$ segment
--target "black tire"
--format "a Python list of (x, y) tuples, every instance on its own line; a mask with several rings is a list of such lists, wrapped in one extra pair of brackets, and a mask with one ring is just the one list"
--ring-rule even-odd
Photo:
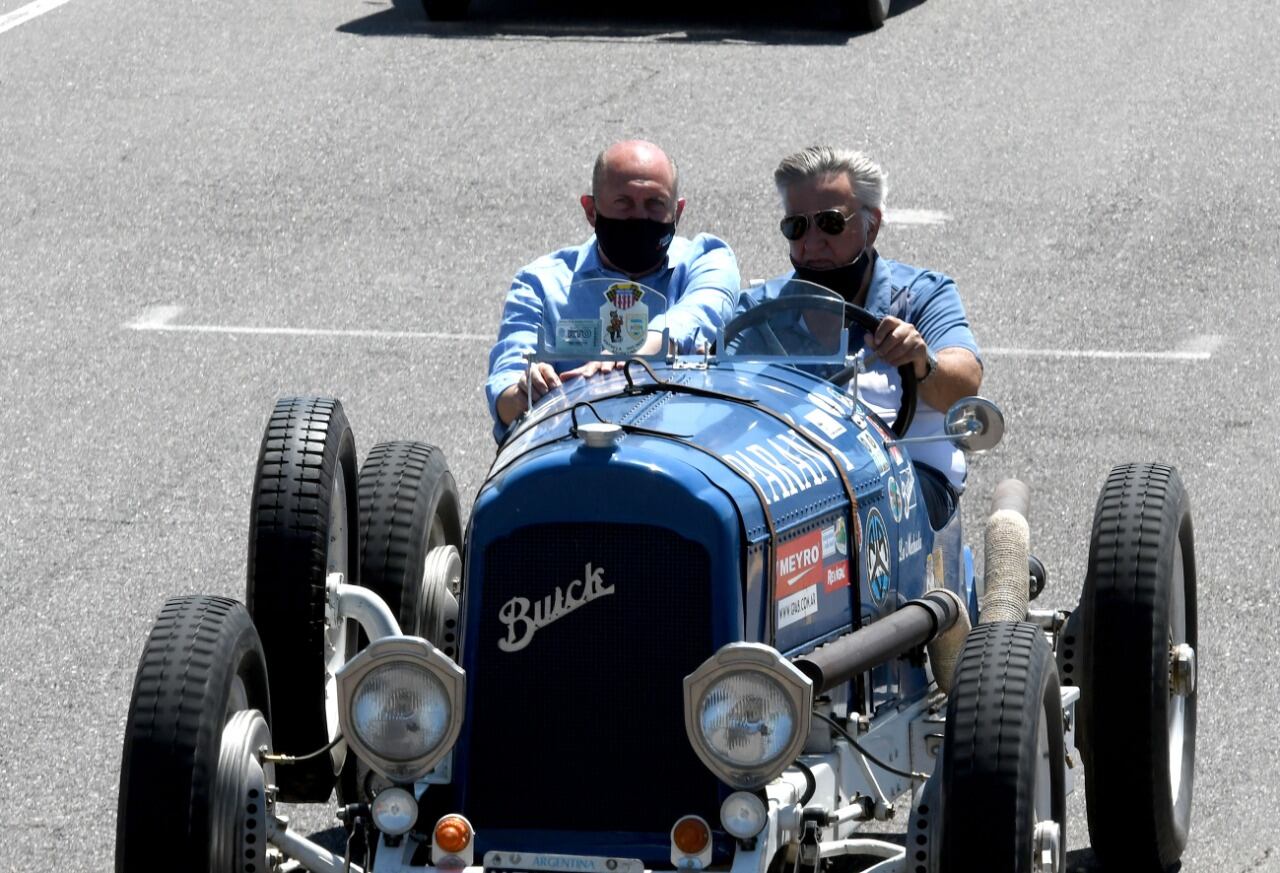
[(211, 836), (211, 803), (224, 725), (237, 711), (258, 710), (270, 721), (267, 667), (259, 637), (246, 609), (235, 600), (193, 595), (167, 601), (152, 628), (139, 661), (125, 731), (118, 804), (115, 870), (119, 873), (167, 869), (208, 870)]
[[(326, 628), (326, 574), (343, 571), (347, 584), (359, 584), (355, 441), (340, 402), (332, 398), (286, 397), (277, 401), (263, 436), (254, 484), (250, 524), (246, 603), (261, 636), (270, 674), (276, 679), (272, 700), (277, 718), (271, 725), (275, 747), (284, 754), (303, 755), (324, 747), (337, 735), (336, 711), (325, 705), (334, 698), (329, 674), (356, 651), (354, 628)], [(328, 799), (346, 753), (341, 743), (329, 754), (279, 770), (280, 799), (291, 802), (321, 802)], [(345, 537), (336, 533), (339, 526), (346, 526)]]
[(438, 21), (452, 21), (466, 19), (469, 8), (469, 0), (422, 0), (423, 9), (428, 19)]
[(884, 23), (888, 16), (892, 5), (892, 0), (842, 0), (844, 16), (848, 25), (858, 29), (867, 30), (879, 29)]
[[(424, 562), (430, 549), (447, 544), (462, 549), (462, 530), (457, 487), (440, 448), (417, 442), (399, 441), (376, 444), (366, 459), (359, 477), (361, 583), (381, 596), (396, 616), (404, 634), (426, 636), (423, 605)], [(431, 640), (438, 647), (445, 648), (444, 640)]]
[(1093, 849), (1108, 868), (1132, 871), (1164, 871), (1176, 863), (1185, 848), (1190, 822), (1194, 772), (1196, 693), (1176, 697), (1171, 691), (1170, 664), (1172, 646), (1182, 641), (1197, 649), (1194, 541), (1189, 500), (1175, 468), (1152, 464), (1130, 464), (1113, 468), (1100, 494), (1095, 513), (1087, 573), (1081, 604), (1082, 670), (1081, 728), (1089, 828)]
[(1065, 764), (1060, 686), (1052, 652), (1040, 628), (1030, 623), (996, 622), (975, 626), (968, 636), (956, 668), (954, 686), (949, 698), (942, 765), (943, 807), (940, 856), (942, 873), (980, 869), (994, 873), (1030, 873), (1036, 848), (1035, 824), (1046, 815), (1058, 824), (1058, 869), (1064, 869), (1066, 836)]

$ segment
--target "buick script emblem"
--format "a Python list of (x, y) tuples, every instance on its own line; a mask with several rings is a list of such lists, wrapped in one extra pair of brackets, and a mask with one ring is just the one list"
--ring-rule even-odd
[(616, 593), (612, 586), (606, 586), (603, 580), (603, 568), (594, 568), (589, 562), (585, 567), (583, 577), (572, 581), (564, 588), (557, 586), (554, 591), (535, 603), (524, 597), (514, 597), (501, 607), (498, 614), (500, 621), (508, 627), (506, 637), (498, 640), (498, 647), (505, 652), (516, 652), (528, 646), (537, 630), (549, 625), (595, 599)]

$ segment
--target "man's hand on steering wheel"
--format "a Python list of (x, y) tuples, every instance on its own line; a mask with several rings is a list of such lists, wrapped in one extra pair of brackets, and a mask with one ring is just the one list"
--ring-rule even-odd
[(866, 333), (864, 341), (866, 346), (877, 354), (887, 365), (895, 367), (912, 366), (917, 379), (925, 378), (927, 368), (927, 346), (923, 338), (914, 325), (897, 318), (885, 315), (881, 318), (879, 326), (874, 334)]

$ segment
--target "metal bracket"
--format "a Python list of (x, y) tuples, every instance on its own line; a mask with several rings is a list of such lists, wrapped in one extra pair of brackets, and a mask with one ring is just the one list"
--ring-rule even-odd
[(941, 769), (940, 765), (934, 773), (918, 790), (913, 797), (908, 826), (907, 844), (918, 858), (922, 852), (925, 859), (912, 869), (924, 869), (931, 873), (939, 869), (939, 824), (942, 820), (943, 802)]
[(821, 846), (819, 824), (817, 818), (809, 817), (806, 811), (806, 817), (803, 823), (803, 832), (798, 842), (795, 862), (791, 873), (818, 873), (821, 854)]

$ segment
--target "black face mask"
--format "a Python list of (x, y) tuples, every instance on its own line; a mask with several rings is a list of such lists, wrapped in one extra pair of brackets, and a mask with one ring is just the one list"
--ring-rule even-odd
[(673, 239), (676, 226), (675, 222), (660, 222), (650, 219), (620, 219), (610, 218), (596, 212), (595, 230), (600, 249), (609, 262), (622, 272), (632, 275), (640, 275), (656, 268), (664, 261), (667, 250)]
[(795, 278), (813, 283), (827, 288), (839, 294), (848, 302), (853, 302), (860, 290), (865, 276), (872, 262), (871, 249), (867, 247), (851, 264), (824, 270), (813, 269), (800, 265), (792, 258), (792, 263), (795, 270)]

